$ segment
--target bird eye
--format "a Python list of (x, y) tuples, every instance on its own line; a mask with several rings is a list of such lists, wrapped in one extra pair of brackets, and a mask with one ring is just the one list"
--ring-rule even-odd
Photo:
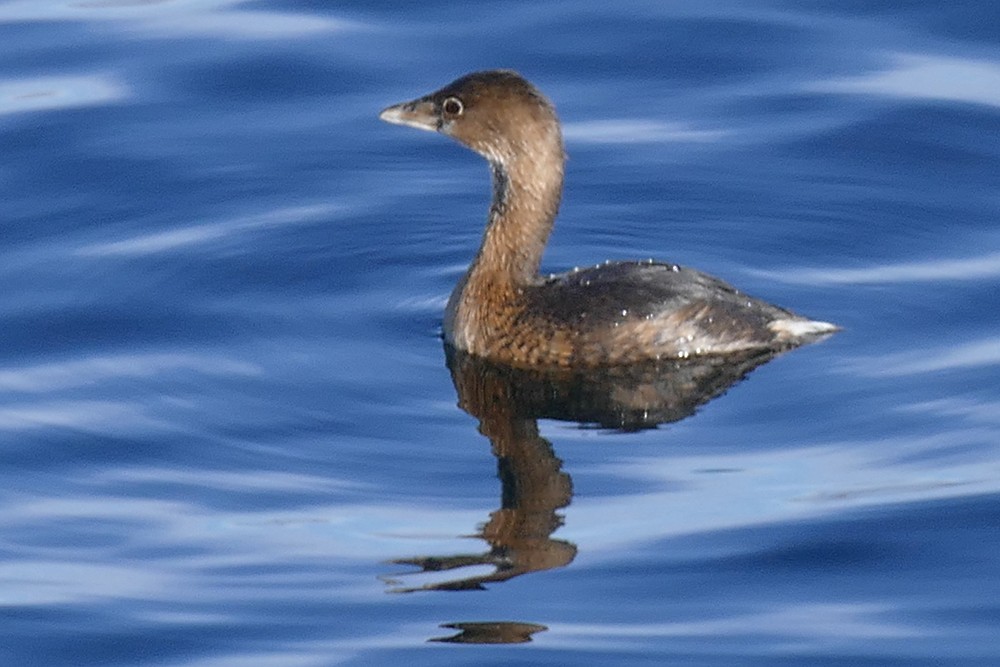
[(457, 98), (453, 97), (448, 97), (442, 104), (442, 109), (445, 114), (451, 116), (457, 116), (462, 114), (464, 107), (461, 101)]

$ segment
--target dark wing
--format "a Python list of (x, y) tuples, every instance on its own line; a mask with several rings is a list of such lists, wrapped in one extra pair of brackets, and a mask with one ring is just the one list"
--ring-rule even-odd
[(551, 276), (529, 292), (534, 312), (547, 313), (551, 323), (574, 327), (586, 321), (592, 325), (598, 322), (619, 322), (638, 319), (649, 319), (687, 310), (701, 310), (709, 316), (714, 312), (723, 317), (734, 314), (765, 323), (774, 319), (798, 317), (789, 312), (742, 293), (720, 279), (698, 271), (670, 264), (645, 262), (616, 262)]

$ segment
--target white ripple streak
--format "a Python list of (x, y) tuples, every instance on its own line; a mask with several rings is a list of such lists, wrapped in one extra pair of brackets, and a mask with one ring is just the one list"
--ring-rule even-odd
[(775, 271), (750, 271), (755, 275), (779, 281), (798, 284), (829, 285), (906, 283), (951, 280), (975, 280), (1000, 277), (1000, 252), (977, 257), (910, 262), (860, 268), (805, 269), (797, 268)]
[(564, 123), (563, 132), (564, 138), (575, 143), (612, 144), (686, 142), (704, 142), (717, 141), (728, 133), (721, 130), (699, 130), (680, 123), (670, 123), (648, 119), (606, 119), (599, 120)]
[(858, 359), (846, 365), (850, 373), (868, 377), (897, 377), (957, 369), (976, 368), (1000, 365), (1000, 338), (987, 338), (962, 344), (955, 344), (944, 347), (923, 349), (919, 351), (885, 355), (875, 358)]
[(561, 624), (558, 629), (561, 637), (573, 637), (573, 643), (576, 647), (576, 640), (593, 641), (599, 646), (603, 639), (632, 639), (674, 637), (696, 637), (773, 636), (785, 639), (792, 637), (816, 640), (830, 638), (844, 640), (851, 638), (877, 639), (925, 636), (928, 631), (906, 625), (878, 620), (881, 614), (895, 611), (889, 606), (865, 603), (821, 604), (792, 604), (772, 611), (700, 620), (659, 623), (607, 625), (579, 624)]
[(1000, 401), (978, 401), (965, 398), (960, 399), (952, 398), (938, 399), (899, 406), (897, 411), (920, 414), (931, 414), (948, 417), (958, 417), (974, 423), (1000, 426)]
[(259, 230), (293, 224), (301, 224), (311, 222), (328, 214), (334, 209), (330, 205), (315, 205), (286, 208), (268, 212), (253, 216), (224, 221), (188, 226), (166, 231), (143, 235), (121, 240), (83, 246), (76, 251), (77, 256), (103, 257), (114, 256), (140, 256), (175, 250), (187, 246), (202, 244), (245, 232)]
[(54, 76), (4, 80), (0, 82), (0, 115), (48, 110), (97, 106), (121, 100), (129, 96), (129, 92), (125, 86), (110, 77), (96, 74), (75, 76)]
[(840, 78), (817, 82), (810, 85), (809, 89), (824, 92), (874, 94), (919, 99), (937, 99), (1000, 106), (1000, 63), (990, 61), (900, 53), (894, 54), (895, 66), (884, 71), (853, 77)]
[(65, 428), (88, 431), (102, 429), (112, 424), (116, 432), (121, 433), (123, 429), (153, 426), (156, 422), (145, 415), (141, 410), (130, 404), (105, 401), (65, 401), (0, 408), (0, 431), (9, 431), (20, 432), (30, 430), (52, 428)]
[(0, 369), (0, 391), (11, 391), (36, 393), (89, 385), (110, 379), (151, 377), (162, 373), (181, 370), (213, 375), (255, 375), (261, 372), (258, 367), (248, 363), (204, 355), (169, 353), (152, 354), (105, 356), (12, 369)]
[(238, 39), (274, 39), (298, 35), (347, 30), (359, 27), (359, 23), (324, 16), (301, 13), (241, 9), (247, 0), (92, 0), (88, 2), (64, 1), (16, 0), (0, 4), (0, 24), (9, 23), (60, 21), (103, 22), (120, 26), (125, 29), (159, 36), (192, 35), (222, 36)]

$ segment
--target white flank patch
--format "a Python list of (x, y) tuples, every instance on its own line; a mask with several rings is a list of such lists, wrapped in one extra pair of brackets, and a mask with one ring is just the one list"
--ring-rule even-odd
[(838, 331), (839, 327), (831, 323), (821, 321), (799, 320), (778, 320), (771, 322), (768, 326), (773, 332), (795, 338), (821, 335)]

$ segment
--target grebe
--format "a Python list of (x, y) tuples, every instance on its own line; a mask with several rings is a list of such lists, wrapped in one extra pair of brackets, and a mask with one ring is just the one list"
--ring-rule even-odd
[(541, 258), (559, 208), (563, 186), (565, 154), (558, 117), (551, 102), (528, 81), (509, 69), (469, 73), (428, 96), (388, 107), (380, 113), (381, 120), (448, 135), (488, 159), (494, 188), (485, 233), (478, 253), (448, 301), (443, 325), (446, 342), (460, 350), (499, 362), (523, 366), (597, 367), (630, 364), (649, 360), (791, 348), (838, 330), (833, 324), (811, 320), (749, 296), (713, 276), (668, 263), (627, 261), (610, 263), (556, 275), (539, 276)]

